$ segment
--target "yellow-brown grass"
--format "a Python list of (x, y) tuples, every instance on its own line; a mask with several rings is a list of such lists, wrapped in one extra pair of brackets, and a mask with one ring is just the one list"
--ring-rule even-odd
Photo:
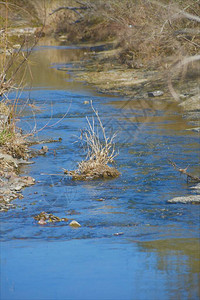
[[(121, 52), (117, 59), (131, 68), (138, 67), (143, 65), (153, 67), (165, 67), (176, 60), (186, 56), (196, 54), (199, 49), (199, 44), (200, 34), (198, 24), (199, 1), (185, 0), (172, 0), (168, 1), (144, 0), (104, 0), (98, 1), (88, 0), (83, 2), (88, 9), (81, 11), (81, 18), (76, 12), (69, 10), (62, 10), (51, 17), (54, 18), (54, 26), (56, 34), (67, 34), (67, 39), (74, 42), (85, 41), (98, 41), (115, 40), (121, 49)], [(67, 1), (71, 6), (77, 6), (76, 1)]]
[[(81, 136), (81, 141), (86, 145), (87, 149), (87, 155), (85, 160), (81, 161), (78, 165), (78, 169), (74, 171), (70, 171), (64, 170), (65, 174), (71, 175), (73, 179), (78, 180), (86, 180), (102, 178), (106, 179), (118, 177), (120, 174), (116, 168), (109, 166), (109, 163), (113, 163), (114, 159), (116, 156), (115, 146), (113, 141), (116, 135), (115, 133), (111, 138), (106, 136), (105, 128), (102, 123), (97, 110), (95, 110), (91, 102), (91, 106), (95, 115), (96, 119), (98, 122), (98, 126), (95, 125), (95, 119), (93, 118), (91, 122), (87, 117), (88, 128), (82, 131)], [(102, 139), (100, 138), (100, 134), (102, 135)]]

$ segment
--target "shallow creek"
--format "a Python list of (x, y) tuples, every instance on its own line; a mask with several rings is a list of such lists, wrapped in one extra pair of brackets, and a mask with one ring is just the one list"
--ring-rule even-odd
[[(38, 46), (32, 55), (31, 71), (32, 87), (24, 89), (20, 96), (20, 108), (22, 117), (19, 125), (23, 128), (24, 132), (30, 132), (36, 125), (38, 132), (35, 138), (41, 140), (62, 138), (61, 142), (47, 144), (49, 151), (46, 155), (33, 158), (34, 164), (25, 167), (20, 171), (36, 178), (36, 184), (24, 190), (24, 199), (14, 201), (17, 207), (1, 214), (1, 299), (59, 299), (107, 299), (142, 299), (198, 299), (199, 295), (198, 283), (199, 261), (199, 206), (190, 204), (170, 204), (166, 202), (176, 196), (197, 194), (197, 190), (192, 188), (195, 184), (187, 184), (186, 179), (178, 174), (169, 163), (168, 159), (175, 161), (177, 165), (184, 168), (190, 165), (190, 169), (194, 174), (198, 174), (199, 154), (199, 134), (189, 130), (194, 125), (188, 123), (183, 119), (177, 106), (155, 99), (147, 98), (143, 100), (129, 99), (108, 95), (98, 94), (94, 88), (73, 78), (73, 72), (78, 70), (78, 60), (89, 48), (54, 46)], [(68, 177), (62, 175), (64, 169), (73, 170), (85, 156), (85, 152), (76, 141), (81, 129), (87, 126), (86, 116), (92, 117), (93, 113), (89, 103), (90, 99), (98, 111), (108, 135), (117, 131), (116, 150), (120, 153), (116, 158), (116, 167), (121, 173), (120, 177), (112, 180), (80, 181), (73, 181)], [(66, 217), (79, 222), (82, 227), (75, 229), (70, 227), (67, 222), (59, 222), (54, 224), (40, 225), (32, 218), (43, 211), (48, 212), (62, 218)], [(24, 108), (27, 98), (31, 106)], [(39, 150), (42, 144), (31, 147)]]

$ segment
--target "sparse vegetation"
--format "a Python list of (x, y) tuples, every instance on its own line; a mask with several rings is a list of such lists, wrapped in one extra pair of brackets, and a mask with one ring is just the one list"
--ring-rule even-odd
[[(117, 154), (115, 150), (115, 145), (113, 141), (116, 136), (116, 133), (110, 138), (106, 136), (105, 128), (102, 123), (97, 110), (95, 110), (91, 102), (91, 106), (95, 115), (97, 122), (98, 120), (98, 125), (95, 125), (95, 118), (93, 117), (91, 122), (87, 117), (88, 128), (82, 131), (81, 136), (81, 142), (86, 145), (87, 153), (86, 159), (82, 161), (78, 164), (78, 169), (74, 171), (70, 171), (64, 170), (65, 174), (71, 175), (73, 179), (78, 180), (86, 180), (102, 178), (106, 179), (111, 178), (118, 177), (120, 174), (116, 168), (109, 166), (109, 163), (113, 163), (115, 158)], [(101, 140), (100, 135), (103, 135)]]
[[(28, 58), (39, 39), (40, 35), (35, 36), (25, 32), (19, 36), (15, 32), (11, 34), (11, 31), (17, 19), (23, 20), (24, 16), (28, 14), (30, 18), (31, 14), (28, 10), (31, 6), (31, 3), (24, 1), (12, 0), (14, 1), (4, 1), (0, 3), (0, 9), (2, 13), (2, 17), (0, 40), (0, 144), (1, 150), (18, 158), (27, 158), (27, 147), (24, 139), (16, 125), (18, 103), (19, 99), (17, 93), (14, 100), (9, 100), (9, 92), (11, 91), (18, 90), (23, 88), (23, 81), (29, 69), (28, 62)], [(32, 9), (32, 17), (35, 18), (36, 12)], [(26, 2), (25, 6), (22, 5)], [(27, 25), (26, 21), (23, 22)]]
[[(2, 189), (0, 196), (0, 210), (5, 211), (11, 207), (10, 200), (23, 196), (21, 194), (16, 192), (16, 184), (18, 187), (18, 191), (24, 187), (34, 184), (33, 178), (26, 176), (18, 176), (18, 169), (21, 163), (27, 163), (28, 156), (28, 146), (25, 138), (22, 134), (20, 129), (16, 127), (17, 115), (17, 111), (19, 99), (17, 92), (23, 88), (23, 83), (28, 65), (28, 58), (39, 37), (27, 35), (21, 28), (23, 34), (18, 35), (19, 31), (15, 32), (17, 25), (16, 23), (18, 19), (27, 26), (27, 22), (23, 21), (23, 16), (27, 13), (30, 18), (30, 14), (22, 4), (27, 1), (17, 1), (1, 1), (0, 4), (1, 17), (0, 22), (0, 184)], [(10, 100), (9, 92), (16, 90), (16, 95), (15, 99)]]

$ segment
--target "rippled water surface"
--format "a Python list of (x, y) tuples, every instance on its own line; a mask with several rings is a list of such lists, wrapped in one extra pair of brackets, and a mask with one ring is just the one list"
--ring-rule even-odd
[[(194, 125), (186, 123), (175, 104), (170, 105), (160, 100), (142, 100), (121, 98), (97, 93), (93, 88), (73, 78), (74, 69), (79, 69), (77, 62), (81, 56), (91, 50), (87, 47), (40, 46), (33, 52), (31, 68), (33, 80), (31, 89), (25, 89), (20, 96), (20, 108), (22, 116), (20, 126), (28, 133), (36, 127), (38, 131), (36, 138), (40, 140), (51, 138), (55, 139), (62, 138), (61, 142), (48, 144), (49, 151), (46, 155), (33, 158), (35, 164), (23, 167), (22, 172), (34, 176), (37, 184), (24, 190), (24, 199), (14, 201), (17, 207), (1, 215), (1, 278), (2, 284), (1, 299), (143, 299), (199, 299), (198, 283), (199, 260), (199, 205), (168, 204), (167, 200), (177, 196), (188, 195), (198, 193), (172, 167), (168, 162), (170, 158), (183, 168), (189, 165), (192, 172), (198, 175), (199, 165), (199, 137), (197, 133), (187, 130)], [(98, 111), (109, 135), (117, 130), (116, 149), (120, 153), (116, 158), (116, 167), (122, 173), (119, 178), (111, 180), (99, 180), (87, 182), (73, 181), (63, 174), (63, 168), (70, 170), (75, 169), (77, 165), (85, 156), (85, 150), (76, 142), (81, 130), (87, 126), (86, 116), (93, 117), (93, 112), (89, 104), (84, 104), (91, 100)], [(79, 229), (73, 229), (65, 222), (42, 226), (37, 224), (33, 217), (44, 210), (57, 216), (76, 220), (82, 225)], [(31, 147), (39, 150), (42, 144)], [(28, 98), (29, 108), (24, 106)]]

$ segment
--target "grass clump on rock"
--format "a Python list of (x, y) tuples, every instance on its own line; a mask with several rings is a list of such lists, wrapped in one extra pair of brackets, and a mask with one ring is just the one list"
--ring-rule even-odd
[[(86, 159), (82, 161), (78, 164), (78, 168), (74, 171), (70, 171), (64, 170), (64, 173), (70, 175), (75, 180), (87, 180), (100, 179), (100, 178), (104, 179), (115, 178), (119, 176), (120, 172), (114, 167), (109, 166), (109, 164), (113, 163), (114, 159), (117, 155), (113, 141), (116, 136), (116, 132), (112, 137), (106, 137), (105, 129), (101, 121), (97, 110), (95, 110), (91, 102), (91, 106), (94, 112), (99, 125), (100, 126), (95, 127), (95, 120), (93, 116), (91, 123), (87, 117), (88, 128), (82, 131), (80, 139), (86, 145), (87, 149), (87, 154)], [(100, 140), (100, 134), (101, 133), (103, 138)], [(100, 127), (100, 133), (99, 131)]]

